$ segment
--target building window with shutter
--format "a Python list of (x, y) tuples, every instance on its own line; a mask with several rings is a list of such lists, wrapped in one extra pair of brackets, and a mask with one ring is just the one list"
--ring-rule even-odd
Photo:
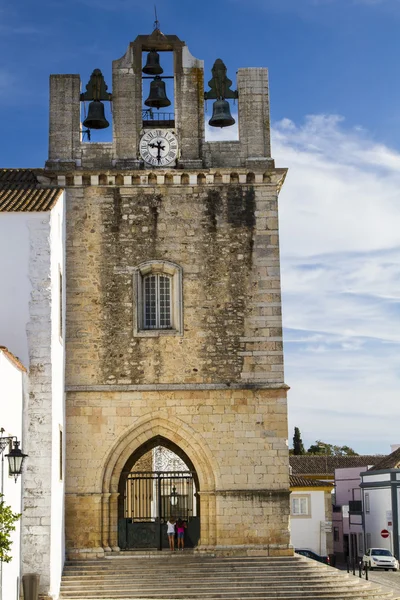
[(134, 332), (136, 336), (151, 337), (163, 335), (183, 335), (182, 292), (182, 271), (179, 266), (168, 261), (149, 261), (140, 265), (135, 269), (134, 280), (135, 316), (135, 328)]
[(311, 505), (310, 499), (311, 501), (310, 495), (292, 495), (291, 502), (291, 517), (311, 517)]

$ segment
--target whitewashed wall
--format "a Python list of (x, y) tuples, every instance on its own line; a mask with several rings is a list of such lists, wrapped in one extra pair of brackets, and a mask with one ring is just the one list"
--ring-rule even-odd
[[(380, 532), (384, 529), (388, 529), (387, 524), (387, 511), (392, 511), (391, 495), (391, 491), (389, 487), (387, 488), (373, 488), (364, 490), (364, 495), (369, 493), (369, 503), (370, 509), (369, 513), (365, 512), (365, 534), (371, 534), (371, 547), (378, 547), (393, 550), (391, 537), (385, 539), (381, 537)], [(364, 483), (369, 483), (379, 481), (381, 482), (390, 479), (390, 474), (378, 475), (364, 476)]]
[(27, 462), (23, 488), (22, 544), (22, 563), (23, 573), (40, 573), (40, 593), (47, 598), (58, 598), (64, 555), (63, 519), (64, 511), (64, 483), (60, 476), (60, 430), (65, 432), (63, 371), (64, 367), (63, 341), (60, 337), (60, 287), (59, 272), (63, 270), (63, 222), (64, 200), (63, 195), (51, 212), (35, 213), (0, 213), (0, 251), (6, 258), (0, 260), (0, 279), (3, 285), (0, 297), (0, 340), (29, 367), (29, 396), (25, 407), (23, 427), (25, 450), (29, 455)]
[[(4, 436), (16, 436), (21, 443), (22, 437), (22, 418), (23, 400), (26, 376), (0, 349), (0, 426), (5, 429)], [(16, 531), (11, 534), (12, 545), (11, 549), (12, 561), (8, 563), (3, 563), (1, 576), (2, 584), (2, 596), (4, 600), (19, 600), (20, 572), (21, 563), (20, 556), (20, 520), (16, 525)], [(4, 461), (2, 465), (3, 486), (4, 502), (11, 507), (14, 513), (21, 513), (22, 502), (21, 495), (21, 476), (15, 482), (13, 477), (8, 476), (8, 462), (3, 454)], [(25, 450), (22, 443), (22, 450)], [(4, 454), (8, 454), (6, 449)]]
[(43, 218), (43, 213), (6, 213), (0, 213), (0, 279), (1, 283), (0, 304), (0, 344), (6, 346), (27, 368), (29, 364), (29, 354), (27, 334), (27, 326), (29, 319), (29, 305), (32, 288), (29, 276), (30, 241), (30, 229), (40, 222)]
[[(65, 413), (64, 390), (64, 339), (65, 323), (60, 324), (60, 319), (65, 320), (65, 311), (60, 309), (60, 302), (65, 307), (65, 299), (60, 297), (60, 273), (64, 276), (64, 201), (62, 197), (51, 212), (50, 226), (51, 230), (50, 238), (51, 256), (51, 335), (52, 399), (52, 459), (51, 528), (50, 575), (50, 595), (58, 598), (65, 555), (64, 524), (64, 463), (60, 473), (60, 459), (65, 460)], [(62, 452), (60, 457), (60, 430), (62, 434)]]
[(302, 496), (306, 495), (310, 497), (311, 507), (311, 517), (290, 516), (291, 540), (291, 544), (296, 548), (305, 548), (310, 549), (319, 554), (323, 555), (327, 555), (326, 538), (326, 534), (324, 528), (320, 525), (326, 521), (325, 512), (324, 491), (305, 491), (292, 491), (290, 495), (291, 499), (297, 495)]

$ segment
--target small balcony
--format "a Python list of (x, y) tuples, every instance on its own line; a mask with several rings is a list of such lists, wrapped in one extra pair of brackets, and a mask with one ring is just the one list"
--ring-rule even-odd
[(174, 113), (159, 112), (159, 111), (151, 109), (142, 110), (142, 126), (144, 129), (149, 128), (154, 128), (158, 127), (165, 128), (174, 128), (175, 126)]

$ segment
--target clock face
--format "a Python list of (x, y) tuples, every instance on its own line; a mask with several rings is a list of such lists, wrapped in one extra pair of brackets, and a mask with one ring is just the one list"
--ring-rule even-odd
[(141, 139), (139, 147), (141, 157), (144, 161), (146, 163), (153, 166), (168, 166), (174, 163), (178, 154), (178, 144), (176, 136), (170, 130), (164, 130), (159, 129), (155, 130), (150, 130), (145, 133)]

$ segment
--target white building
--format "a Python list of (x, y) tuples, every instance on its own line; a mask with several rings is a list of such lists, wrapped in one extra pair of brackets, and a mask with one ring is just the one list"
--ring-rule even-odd
[(333, 487), (333, 483), (327, 481), (315, 480), (290, 475), (290, 515), (291, 543), (294, 548), (310, 549), (321, 555), (328, 555), (332, 553), (332, 500), (331, 495)]
[[(400, 447), (388, 456), (377, 462), (374, 467), (365, 472), (361, 473), (361, 486), (362, 491), (366, 547), (380, 547), (390, 549), (398, 559), (400, 555), (399, 526), (400, 478)], [(390, 532), (388, 537), (383, 537), (382, 533), (386, 536), (385, 531)]]
[[(0, 407), (1, 419), (0, 426), (3, 430), (0, 437), (16, 437), (21, 444), (22, 436), (22, 413), (26, 388), (26, 369), (18, 359), (4, 346), (0, 346)], [(12, 560), (8, 563), (0, 563), (0, 581), (1, 597), (5, 600), (18, 600), (20, 587), (21, 567), (20, 554), (21, 550), (20, 541), (20, 534), (21, 524), (19, 520), (16, 524), (16, 530), (11, 533), (11, 552)], [(6, 505), (12, 509), (13, 513), (20, 514), (22, 509), (21, 486), (21, 476), (16, 479), (8, 474), (8, 462), (5, 456), (8, 452), (10, 447), (7, 443), (1, 456), (0, 492)]]
[(22, 481), (23, 513), (21, 524), (22, 556), (22, 573), (41, 573), (40, 592), (44, 598), (58, 598), (64, 555), (64, 526), (63, 435), (65, 430), (64, 419), (64, 362), (62, 280), (64, 265), (63, 236), (64, 206), (63, 191), (49, 186), (41, 171), (18, 169), (2, 169), (0, 173), (0, 277), (2, 284), (0, 299), (0, 341), (27, 366), (29, 375), (29, 390), (23, 411), (23, 450), (28, 456)]

